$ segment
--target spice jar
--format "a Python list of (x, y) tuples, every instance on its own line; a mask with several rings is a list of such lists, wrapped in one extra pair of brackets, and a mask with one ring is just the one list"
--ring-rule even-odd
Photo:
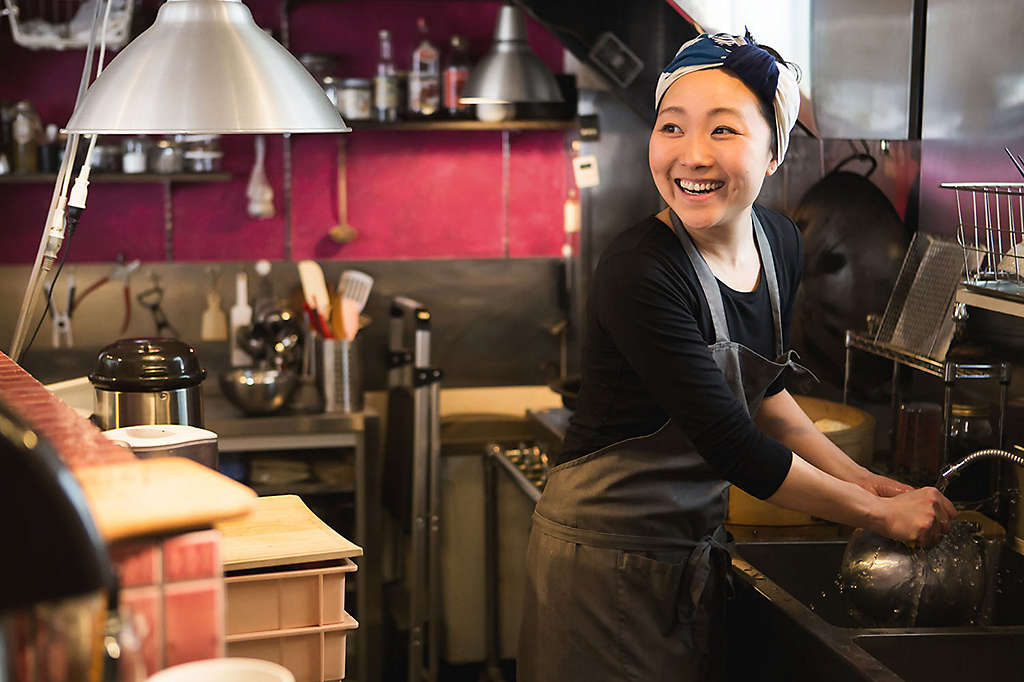
[(223, 153), (220, 148), (220, 135), (188, 135), (182, 137), (183, 161), (184, 171), (192, 173), (199, 173), (216, 172), (220, 170)]
[(128, 137), (123, 141), (122, 152), (122, 171), (127, 174), (145, 173), (147, 167), (146, 158), (146, 149), (147, 139), (144, 137)]
[(369, 120), (371, 116), (373, 99), (372, 80), (367, 78), (347, 78), (340, 81), (340, 86), (337, 93), (337, 106), (339, 111), (346, 120)]
[(152, 171), (158, 173), (180, 173), (183, 168), (183, 159), (181, 147), (178, 141), (174, 139), (163, 138), (155, 142), (149, 153), (149, 165)]

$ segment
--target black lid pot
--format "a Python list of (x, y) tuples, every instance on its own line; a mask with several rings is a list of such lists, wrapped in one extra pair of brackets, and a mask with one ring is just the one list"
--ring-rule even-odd
[(119, 340), (107, 346), (100, 351), (94, 371), (89, 376), (90, 382), (98, 389), (126, 392), (150, 392), (165, 391), (199, 386), (207, 373), (200, 365), (195, 349), (187, 343), (171, 338), (132, 338)]

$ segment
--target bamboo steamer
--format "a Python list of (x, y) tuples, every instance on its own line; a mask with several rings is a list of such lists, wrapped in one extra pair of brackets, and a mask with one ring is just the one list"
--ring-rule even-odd
[[(875, 428), (875, 417), (864, 411), (844, 404), (822, 399), (798, 395), (793, 397), (812, 421), (828, 419), (848, 424), (848, 428), (826, 432), (826, 436), (856, 462), (865, 466), (869, 465), (873, 457)], [(749, 526), (809, 526), (821, 522), (805, 513), (782, 508), (749, 495), (735, 486), (731, 486), (726, 524)]]

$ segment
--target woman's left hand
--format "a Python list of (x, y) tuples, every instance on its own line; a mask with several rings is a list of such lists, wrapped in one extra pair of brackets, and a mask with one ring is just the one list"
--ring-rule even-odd
[(875, 474), (867, 469), (863, 469), (861, 474), (854, 482), (862, 488), (875, 495), (881, 497), (893, 497), (902, 493), (913, 490), (912, 486), (907, 485), (881, 475)]

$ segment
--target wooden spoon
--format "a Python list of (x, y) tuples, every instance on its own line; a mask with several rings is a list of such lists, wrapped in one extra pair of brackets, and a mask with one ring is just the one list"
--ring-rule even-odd
[(347, 209), (347, 199), (346, 170), (347, 163), (346, 144), (344, 134), (338, 134), (337, 139), (337, 184), (338, 224), (331, 228), (328, 233), (329, 237), (336, 242), (343, 244), (353, 241), (358, 235), (357, 229), (348, 224)]

